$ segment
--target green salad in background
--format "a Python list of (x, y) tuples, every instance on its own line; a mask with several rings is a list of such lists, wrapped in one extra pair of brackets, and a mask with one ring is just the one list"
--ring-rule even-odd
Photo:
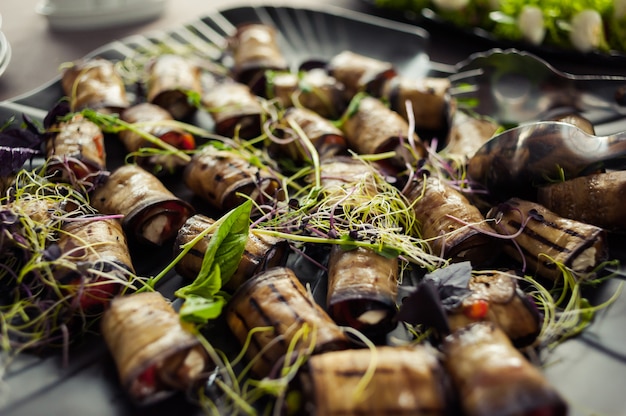
[(382, 8), (414, 13), (434, 12), (439, 19), (467, 29), (481, 28), (498, 40), (511, 40), (530, 43), (536, 46), (549, 46), (585, 52), (626, 52), (626, 0), (537, 0), (533, 1), (521, 0), (374, 0), (376, 5)]

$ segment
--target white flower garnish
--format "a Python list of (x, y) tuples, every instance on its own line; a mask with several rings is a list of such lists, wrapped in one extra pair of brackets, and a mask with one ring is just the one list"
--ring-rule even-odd
[(543, 42), (546, 32), (543, 13), (539, 7), (527, 5), (525, 5), (517, 19), (517, 24), (525, 40), (535, 45), (539, 45)]
[(604, 38), (604, 34), (602, 17), (596, 10), (586, 9), (574, 15), (571, 21), (571, 30), (569, 34), (570, 40), (573, 46), (577, 49), (583, 52), (588, 52), (598, 48)]
[(433, 4), (435, 5), (437, 9), (448, 11), (457, 11), (462, 9), (468, 5), (469, 0), (433, 0)]

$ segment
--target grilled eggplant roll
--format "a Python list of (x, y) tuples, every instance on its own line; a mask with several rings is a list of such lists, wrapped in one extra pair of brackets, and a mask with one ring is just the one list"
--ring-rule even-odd
[(398, 290), (398, 258), (387, 258), (369, 249), (359, 248), (347, 251), (336, 245), (331, 251), (328, 267), (328, 280), (327, 303), (330, 316), (340, 325), (353, 327), (369, 336), (380, 336), (394, 328), (392, 324), (396, 309), (396, 301)]
[[(373, 351), (369, 349), (334, 351), (312, 356), (300, 371), (293, 384), (293, 391), (302, 392), (303, 398), (300, 409), (293, 409), (295, 414), (332, 416), (359, 415), (425, 415), (432, 416), (453, 414), (452, 397), (449, 380), (433, 348), (418, 345), (409, 347), (380, 346)], [(367, 373), (372, 365), (375, 367), (370, 379)], [(363, 380), (367, 377), (368, 381), (362, 390)]]
[(172, 117), (178, 120), (187, 118), (196, 111), (196, 107), (190, 103), (188, 97), (189, 93), (202, 94), (201, 68), (186, 57), (170, 54), (162, 54), (155, 58), (147, 67), (147, 101), (166, 109)]
[(561, 182), (551, 184), (538, 189), (538, 202), (550, 210), (563, 217), (594, 225), (612, 231), (622, 232), (626, 231), (626, 212), (623, 208), (622, 201), (626, 200), (626, 171), (609, 171), (611, 172), (592, 174)]
[(65, 95), (69, 97), (72, 112), (88, 108), (104, 112), (118, 113), (130, 105), (123, 80), (117, 71), (114, 62), (101, 58), (94, 58), (86, 60), (77, 61), (63, 71), (61, 81), (62, 88)]
[(534, 272), (548, 279), (556, 280), (561, 277), (563, 271), (556, 265), (562, 265), (577, 273), (588, 273), (593, 271), (597, 265), (608, 259), (608, 252), (606, 231), (596, 226), (561, 217), (539, 204), (517, 198), (513, 198), (493, 208), (487, 213), (487, 217), (497, 220), (491, 225), (497, 232), (503, 235), (511, 235), (519, 233), (513, 240), (515, 244), (506, 244), (504, 248), (505, 252), (515, 259), (526, 263), (529, 271)]
[(260, 202), (264, 200), (281, 196), (280, 181), (267, 170), (254, 166), (243, 156), (233, 151), (218, 149), (208, 144), (194, 155), (184, 171), (184, 180), (186, 185), (194, 194), (207, 201), (216, 209), (226, 211), (240, 204), (245, 199), (237, 194), (247, 195), (255, 201)]
[(393, 64), (370, 57), (358, 54), (351, 51), (344, 51), (332, 57), (327, 66), (327, 72), (345, 86), (345, 93), (348, 100), (352, 99), (358, 92), (365, 92), (375, 97), (381, 97), (384, 84), (388, 80), (398, 75)]
[[(256, 234), (254, 230), (250, 230), (242, 258), (236, 271), (224, 285), (224, 289), (234, 291), (252, 276), (261, 272), (266, 269), (283, 265), (288, 251), (288, 245), (286, 240), (274, 237)], [(210, 240), (213, 233), (209, 233), (201, 240), (196, 243), (193, 247), (175, 266), (177, 272), (182, 276), (192, 280), (196, 278), (201, 269), (203, 258)], [(197, 214), (190, 217), (179, 230), (175, 242), (175, 255), (181, 252), (181, 247), (190, 242), (200, 234), (215, 223), (213, 219), (201, 214)]]
[(450, 131), (447, 137), (447, 141), (443, 150), (444, 155), (461, 157), (465, 162), (485, 143), (494, 136), (500, 127), (497, 123), (484, 117), (476, 116), (471, 116), (464, 112), (459, 111), (455, 113)]
[(176, 236), (178, 230), (182, 225), (193, 213), (191, 205), (179, 198), (169, 191), (157, 177), (137, 165), (124, 165), (113, 171), (106, 182), (95, 190), (92, 196), (92, 204), (99, 212), (107, 214), (123, 214), (122, 224), (127, 233), (138, 241), (160, 245)]
[(256, 96), (247, 85), (226, 79), (217, 82), (206, 90), (202, 99), (202, 105), (210, 114), (215, 124), (215, 133), (228, 137), (233, 137), (237, 136), (246, 139), (250, 139), (261, 135), (261, 124), (265, 113), (259, 97)]
[[(165, 125), (158, 123), (174, 120), (169, 112), (163, 108), (155, 104), (147, 103), (142, 103), (130, 107), (124, 110), (120, 115), (121, 119), (131, 124), (139, 123), (141, 130), (158, 138), (167, 144), (181, 150), (191, 150), (195, 148), (195, 140), (193, 136), (187, 132), (179, 128)], [(137, 163), (143, 166), (149, 167), (161, 166), (167, 169), (174, 169), (187, 163), (175, 155), (163, 153), (165, 154), (155, 154), (148, 156), (141, 156), (136, 158)], [(158, 146), (145, 138), (139, 133), (129, 130), (123, 130), (118, 134), (128, 152), (133, 153), (138, 151), (142, 148), (153, 148)], [(144, 127), (140, 123), (147, 123)]]
[(536, 306), (521, 289), (517, 283), (516, 276), (513, 272), (494, 271), (474, 272), (468, 283), (469, 295), (463, 299), (462, 303), (452, 311), (448, 311), (448, 321), (452, 331), (463, 328), (472, 322), (483, 320), (494, 322), (511, 340), (516, 347), (528, 346), (534, 342), (541, 329), (541, 316)]
[(74, 180), (94, 184), (106, 168), (106, 154), (103, 134), (98, 125), (85, 118), (81, 114), (77, 114), (67, 121), (62, 121), (52, 126), (50, 130), (52, 134), (46, 142), (47, 171), (62, 180), (71, 182)]
[(77, 266), (70, 268), (59, 268), (55, 273), (57, 280), (63, 284), (63, 288), (72, 294), (75, 304), (80, 305), (81, 310), (100, 309), (109, 303), (111, 299), (121, 291), (123, 287), (127, 286), (134, 269), (130, 256), (125, 233), (117, 220), (85, 217), (66, 222), (62, 227), (57, 244), (63, 256)]
[(280, 127), (285, 133), (285, 140), (292, 134), (293, 140), (272, 144), (271, 150), (276, 153), (285, 155), (295, 162), (311, 161), (311, 154), (303, 143), (297, 131), (294, 131), (294, 126), (299, 127), (304, 135), (313, 145), (316, 149), (320, 159), (326, 159), (338, 155), (347, 153), (347, 145), (342, 131), (338, 128), (329, 120), (308, 109), (302, 108), (290, 107), (284, 113), (280, 121)]
[[(405, 168), (406, 163), (416, 164), (416, 159), (422, 159), (426, 154), (425, 148), (418, 135), (410, 130), (408, 123), (397, 113), (389, 108), (381, 101), (373, 97), (363, 97), (357, 103), (355, 111), (350, 113), (341, 127), (346, 137), (349, 147), (359, 154), (376, 154), (394, 150), (396, 155), (389, 163), (400, 170)], [(416, 154), (411, 153), (405, 147), (410, 145)]]
[(444, 364), (458, 392), (465, 416), (537, 415), (563, 416), (567, 414), (567, 406), (556, 390), (551, 386), (539, 369), (531, 364), (512, 344), (504, 332), (491, 322), (477, 322), (456, 331), (444, 339), (441, 349), (444, 355)]
[(492, 230), (485, 218), (475, 206), (471, 204), (463, 194), (435, 177), (425, 177), (417, 180), (408, 187), (406, 193), (407, 199), (412, 202), (416, 217), (420, 221), (422, 238), (427, 241), (433, 253), (456, 262), (463, 261), (470, 261), (474, 267), (487, 264), (494, 260), (499, 253), (497, 240), (488, 235)]
[(339, 327), (312, 298), (291, 269), (283, 267), (277, 267), (265, 271), (246, 281), (235, 293), (227, 305), (225, 315), (228, 325), (241, 344), (245, 344), (250, 331), (261, 328), (268, 328), (255, 331), (246, 353), (251, 363), (253, 372), (260, 377), (268, 376), (274, 368), (285, 361), (289, 363), (292, 358), (286, 356), (292, 343), (293, 354), (309, 354), (347, 348), (350, 344), (349, 339)]
[(287, 62), (280, 49), (278, 42), (276, 29), (272, 26), (259, 23), (249, 23), (238, 26), (235, 33), (228, 40), (228, 46), (233, 58), (232, 76), (236, 80), (250, 87), (257, 93), (261, 93), (264, 87), (265, 72), (269, 70), (288, 70)]
[(104, 339), (116, 365), (120, 382), (133, 401), (138, 404), (149, 404), (163, 399), (178, 391), (186, 391), (192, 388), (210, 364), (206, 354), (196, 337), (185, 328), (169, 301), (157, 292), (146, 292), (117, 297), (112, 300), (110, 307), (102, 316), (101, 329)]
[(308, 109), (325, 118), (338, 119), (345, 110), (348, 102), (345, 96), (344, 86), (322, 68), (314, 68), (307, 70), (303, 70), (297, 73), (283, 71), (271, 72), (267, 74), (267, 90), (266, 95), (271, 99), (277, 99), (283, 108), (296, 107)]
[(446, 78), (427, 77), (416, 79), (397, 76), (386, 81), (380, 97), (389, 101), (391, 109), (399, 113), (405, 120), (409, 120), (407, 101), (411, 102), (411, 117), (414, 122), (416, 130), (437, 131), (447, 131), (450, 127), (455, 107), (452, 103), (449, 92), (451, 82)]

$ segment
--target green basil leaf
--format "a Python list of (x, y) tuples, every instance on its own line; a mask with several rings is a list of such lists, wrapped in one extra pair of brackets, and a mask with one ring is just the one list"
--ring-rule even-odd
[(190, 295), (185, 300), (179, 311), (180, 319), (187, 322), (203, 324), (212, 319), (216, 318), (221, 314), (225, 301), (221, 296), (215, 296), (210, 298), (194, 295)]

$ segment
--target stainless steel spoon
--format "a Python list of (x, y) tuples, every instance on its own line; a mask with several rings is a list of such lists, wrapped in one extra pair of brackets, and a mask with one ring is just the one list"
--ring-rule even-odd
[(574, 75), (557, 70), (544, 60), (529, 53), (513, 49), (493, 49), (486, 52), (476, 53), (456, 65), (456, 73), (448, 77), (452, 86), (451, 93), (461, 105), (483, 115), (489, 116), (503, 124), (515, 125), (524, 122), (541, 120), (544, 115), (557, 108), (583, 111), (600, 109), (626, 115), (626, 77), (603, 75)]
[(535, 198), (536, 187), (554, 181), (573, 178), (602, 167), (623, 167), (626, 163), (626, 131), (606, 136), (593, 136), (569, 123), (546, 121), (525, 124), (505, 131), (489, 140), (468, 161), (468, 177), (486, 187), (492, 199), (503, 199), (513, 196)]

